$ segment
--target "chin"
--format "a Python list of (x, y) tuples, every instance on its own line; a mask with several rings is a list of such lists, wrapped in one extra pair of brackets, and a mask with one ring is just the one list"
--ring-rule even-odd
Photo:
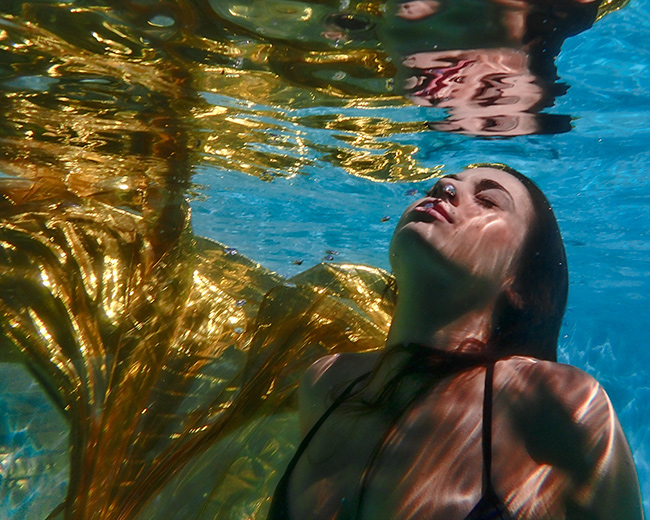
[(424, 274), (429, 266), (435, 271), (437, 265), (452, 263), (441, 252), (439, 248), (432, 239), (430, 223), (416, 221), (407, 223), (395, 232), (391, 241), (389, 249), (389, 259), (391, 267), (395, 276), (401, 271), (407, 270)]

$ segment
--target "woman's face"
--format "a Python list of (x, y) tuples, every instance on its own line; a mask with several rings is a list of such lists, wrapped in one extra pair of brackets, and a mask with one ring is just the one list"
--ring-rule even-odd
[(399, 282), (400, 271), (411, 269), (424, 273), (427, 265), (450, 264), (481, 278), (495, 288), (504, 289), (514, 278), (518, 256), (533, 218), (532, 200), (525, 186), (513, 176), (503, 171), (490, 168), (476, 168), (442, 178), (423, 198), (409, 205), (397, 225), (390, 248), (391, 263)]

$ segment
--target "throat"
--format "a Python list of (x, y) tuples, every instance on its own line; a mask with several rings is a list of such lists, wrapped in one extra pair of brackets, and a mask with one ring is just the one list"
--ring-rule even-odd
[(387, 345), (406, 344), (419, 344), (443, 351), (458, 351), (478, 353), (484, 349), (491, 335), (492, 325), (493, 305), (487, 305), (481, 308), (455, 312), (451, 309), (438, 306), (429, 306), (424, 303), (410, 305), (402, 299), (397, 305), (387, 339)]

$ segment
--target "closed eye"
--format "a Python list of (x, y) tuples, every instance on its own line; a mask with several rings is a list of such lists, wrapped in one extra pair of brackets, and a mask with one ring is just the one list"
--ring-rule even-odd
[(476, 196), (476, 200), (482, 205), (489, 208), (498, 207), (499, 207), (497, 203), (493, 200), (490, 198), (486, 196), (481, 194)]
[(475, 191), (475, 196), (481, 204), (487, 207), (492, 207), (505, 208), (512, 199), (510, 194), (502, 185), (491, 179), (483, 179), (476, 184)]

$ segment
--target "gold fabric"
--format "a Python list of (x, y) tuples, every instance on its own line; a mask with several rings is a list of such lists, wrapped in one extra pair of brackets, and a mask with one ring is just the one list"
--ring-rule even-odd
[(383, 345), (393, 307), (387, 289), (390, 275), (378, 269), (349, 265), (320, 265), (288, 281), (220, 244), (192, 236), (186, 207), (175, 238), (166, 242), (164, 250), (153, 242), (151, 227), (143, 216), (89, 199), (48, 198), (19, 180), (2, 185), (0, 295), (4, 359), (23, 359), (66, 415), (71, 427), (71, 472), (67, 499), (50, 518), (87, 519), (159, 518), (173, 516), (179, 518), (263, 518), (274, 486), (296, 443), (295, 390), (302, 372), (317, 357), (333, 352), (369, 350)]
[(596, 19), (598, 20), (610, 13), (614, 12), (623, 8), (629, 3), (629, 0), (603, 0), (599, 5), (598, 13)]

